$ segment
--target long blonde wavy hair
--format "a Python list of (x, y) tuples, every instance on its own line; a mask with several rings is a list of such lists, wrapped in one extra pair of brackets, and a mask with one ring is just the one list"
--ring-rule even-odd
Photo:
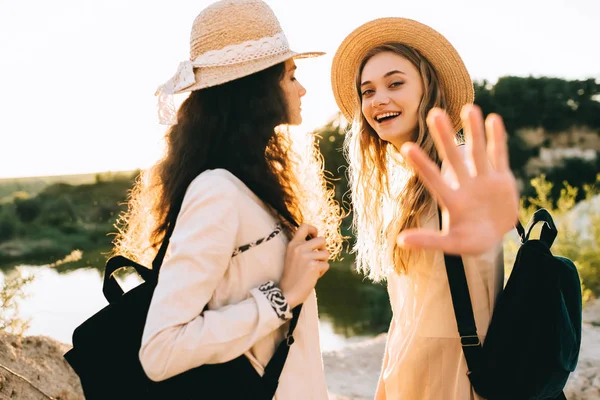
[(400, 274), (406, 273), (410, 257), (416, 256), (415, 252), (409, 252), (397, 246), (395, 239), (398, 233), (407, 228), (418, 227), (422, 216), (431, 211), (432, 197), (416, 174), (402, 159), (397, 149), (388, 142), (381, 139), (369, 124), (362, 113), (360, 89), (360, 79), (364, 66), (371, 57), (383, 52), (390, 52), (405, 58), (416, 67), (422, 80), (423, 94), (418, 109), (418, 126), (411, 140), (415, 143), (439, 165), (440, 161), (435, 145), (426, 125), (427, 114), (434, 107), (446, 108), (446, 99), (435, 71), (430, 63), (417, 50), (399, 43), (388, 43), (372, 49), (363, 59), (356, 73), (356, 85), (357, 107), (351, 129), (346, 136), (344, 148), (349, 164), (349, 179), (352, 191), (353, 213), (353, 229), (357, 239), (352, 252), (356, 253), (356, 268), (376, 281), (383, 279), (391, 269)]

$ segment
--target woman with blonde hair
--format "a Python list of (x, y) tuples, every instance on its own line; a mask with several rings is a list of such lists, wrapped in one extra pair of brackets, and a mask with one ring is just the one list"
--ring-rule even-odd
[[(514, 177), (509, 169), (505, 131), (498, 115), (490, 115), (484, 123), (480, 110), (472, 104), (474, 95), (472, 81), (458, 53), (442, 35), (426, 25), (405, 18), (383, 18), (366, 23), (349, 34), (337, 50), (332, 67), (332, 86), (338, 106), (352, 126), (344, 144), (349, 163), (356, 241), (355, 247), (357, 268), (374, 280), (386, 279), (393, 315), (390, 325), (381, 374), (376, 394), (376, 399), (415, 400), (423, 399), (465, 400), (479, 397), (472, 389), (457, 327), (444, 262), (444, 253), (462, 256), (480, 341), (484, 340), (496, 298), (503, 285), (502, 236), (516, 224), (518, 212), (518, 194)], [(464, 127), (464, 137), (455, 135)]]
[[(263, 375), (280, 344), (290, 346), (285, 364), (272, 367), (280, 370), (264, 393), (274, 390), (269, 399), (328, 399), (320, 351), (317, 307), (314, 285), (329, 267), (328, 260), (336, 255), (341, 247), (338, 207), (322, 175), (322, 167), (314, 152), (303, 158), (292, 142), (285, 127), (301, 123), (301, 98), (307, 92), (295, 77), (295, 59), (324, 54), (292, 52), (276, 17), (265, 2), (258, 0), (223, 0), (210, 5), (197, 16), (192, 26), (189, 60), (180, 63), (177, 74), (157, 90), (161, 122), (172, 124), (166, 134), (166, 154), (138, 180), (130, 198), (128, 212), (123, 217), (115, 251), (145, 264), (152, 259), (163, 241), (168, 240), (168, 250), (160, 271), (145, 325), (139, 356), (143, 370), (152, 381), (164, 381), (202, 365), (225, 363), (244, 356), (259, 375)], [(231, 375), (216, 382), (196, 382), (193, 398), (255, 398), (242, 376)], [(190, 92), (176, 112), (170, 96)], [(302, 304), (300, 315), (291, 312)], [(299, 174), (307, 169), (318, 172)]]

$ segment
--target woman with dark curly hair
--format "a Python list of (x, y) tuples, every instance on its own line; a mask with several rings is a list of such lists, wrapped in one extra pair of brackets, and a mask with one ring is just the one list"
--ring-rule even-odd
[[(174, 223), (167, 255), (162, 265), (145, 326), (140, 353), (140, 361), (148, 377), (155, 381), (164, 380), (201, 365), (223, 363), (243, 355), (247, 357), (254, 368), (261, 374), (288, 331), (293, 309), (302, 304), (290, 349), (275, 396), (279, 399), (328, 399), (319, 344), (317, 307), (314, 285), (329, 267), (328, 260), (340, 252), (339, 209), (322, 174), (322, 167), (312, 142), (308, 157), (295, 150), (284, 126), (301, 123), (301, 98), (307, 92), (294, 76), (296, 66), (293, 59), (316, 56), (323, 53), (296, 53), (291, 51), (277, 19), (266, 4), (259, 0), (219, 1), (202, 11), (192, 25), (190, 61), (181, 62), (176, 75), (158, 89), (160, 118), (173, 125), (166, 134), (166, 151), (164, 157), (137, 181), (129, 201), (129, 209), (122, 219), (115, 251), (140, 262), (149, 262)], [(182, 92), (191, 92), (176, 113), (169, 97)]]

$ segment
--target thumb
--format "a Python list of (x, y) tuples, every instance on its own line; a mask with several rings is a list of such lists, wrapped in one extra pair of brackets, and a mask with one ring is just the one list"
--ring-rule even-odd
[(306, 224), (302, 223), (299, 227), (293, 237), (292, 240), (293, 241), (301, 243), (305, 242), (307, 239), (307, 237), (313, 237), (313, 238), (318, 236), (318, 231), (316, 230), (318, 229), (313, 226)]
[(455, 254), (452, 249), (451, 242), (448, 236), (439, 231), (433, 231), (422, 229), (407, 229), (398, 235), (396, 242), (398, 246), (407, 249), (440, 250), (448, 254)]

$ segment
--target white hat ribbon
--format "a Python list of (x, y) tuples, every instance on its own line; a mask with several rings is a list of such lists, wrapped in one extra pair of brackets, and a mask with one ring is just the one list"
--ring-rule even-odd
[(172, 96), (196, 84), (194, 68), (211, 67), (219, 67), (237, 64), (284, 53), (289, 51), (289, 44), (283, 32), (279, 32), (273, 36), (261, 38), (257, 40), (251, 40), (240, 43), (229, 45), (217, 50), (211, 50), (199, 55), (194, 61), (187, 60), (180, 63), (176, 73), (171, 79), (157, 89), (155, 95), (159, 96), (158, 108), (159, 122), (166, 125), (177, 125), (176, 111)]
[(176, 111), (173, 98), (173, 95), (195, 84), (195, 78), (192, 61), (186, 60), (187, 61), (180, 62), (176, 74), (164, 84), (159, 87), (154, 95), (159, 95), (158, 102), (158, 109), (159, 123), (166, 125), (173, 125), (177, 124)]

